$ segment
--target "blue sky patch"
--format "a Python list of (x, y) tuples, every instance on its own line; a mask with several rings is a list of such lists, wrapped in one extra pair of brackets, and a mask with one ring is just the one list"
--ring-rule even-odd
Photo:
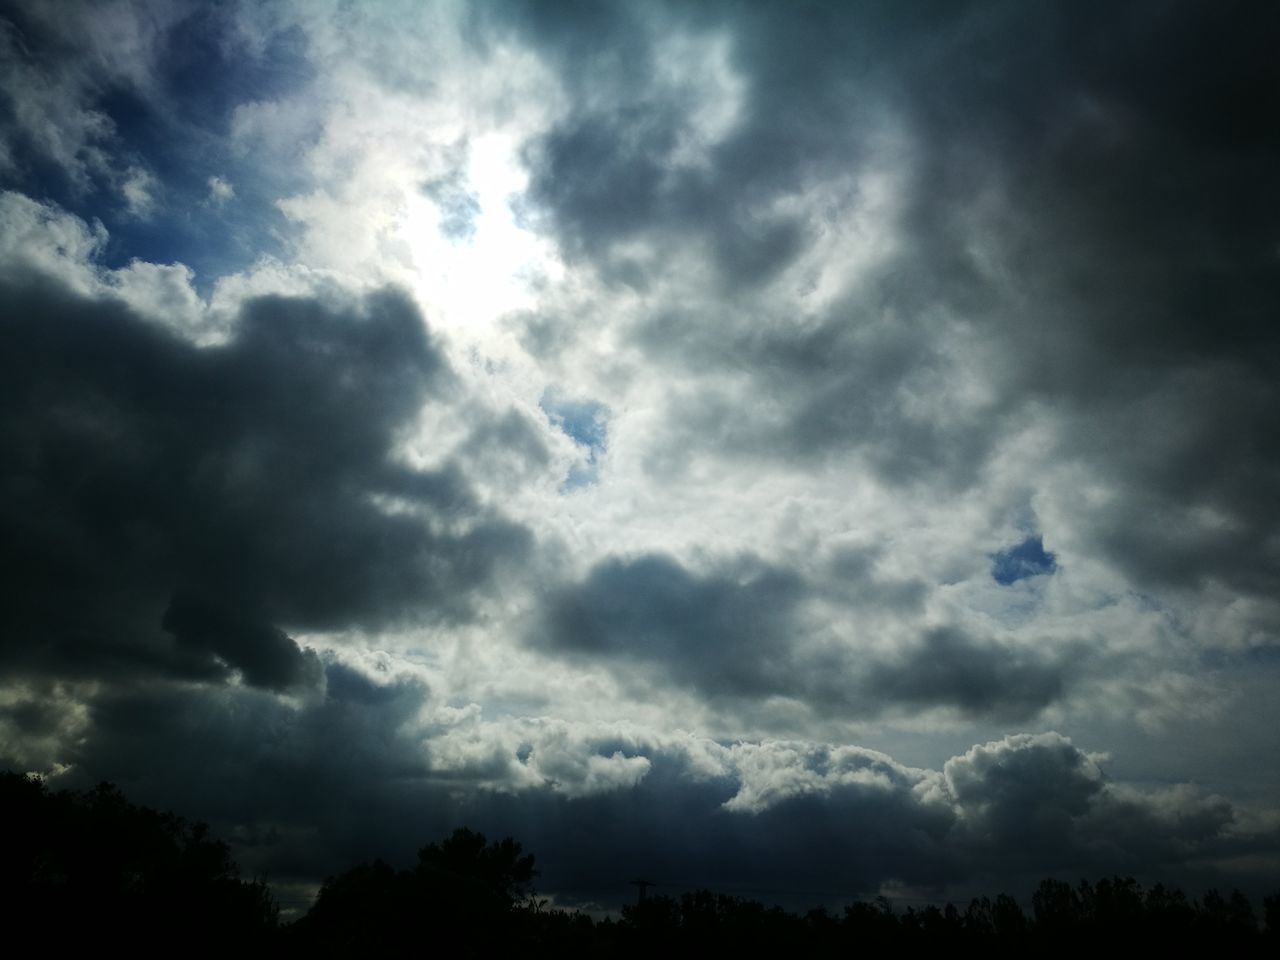
[[(89, 135), (76, 156), (83, 164), (73, 172), (48, 154), (46, 146), (15, 122), (12, 109), (0, 102), (0, 130), (9, 164), (0, 164), (0, 188), (19, 190), (42, 202), (51, 202), (90, 223), (98, 219), (109, 231), (109, 240), (97, 254), (98, 265), (119, 269), (135, 259), (164, 264), (180, 262), (194, 270), (197, 290), (206, 295), (219, 276), (243, 269), (263, 256), (279, 253), (290, 225), (275, 206), (276, 198), (305, 190), (308, 181), (289, 165), (268, 163), (230, 142), (230, 132), (236, 109), (246, 103), (273, 100), (301, 88), (314, 77), (303, 34), (297, 27), (280, 30), (247, 42), (234, 11), (216, 6), (196, 9), (157, 38), (149, 84), (136, 85), (128, 78), (112, 76), (86, 88), (84, 108), (103, 119), (103, 128)], [(42, 19), (17, 12), (0, 17), (0, 28), (10, 18), (25, 50), (30, 77), (40, 79), (61, 38)], [(210, 196), (210, 180), (216, 176), (233, 191), (220, 201)], [(90, 150), (99, 158), (93, 163), (84, 160)]]
[(1035, 576), (1054, 573), (1057, 569), (1055, 554), (1044, 551), (1042, 535), (1032, 535), (1016, 545), (992, 555), (992, 578), (1001, 585), (1009, 585), (1020, 580)]
[(564, 483), (564, 489), (572, 489), (597, 482), (598, 457), (606, 449), (609, 411), (607, 406), (594, 400), (570, 398), (559, 387), (550, 386), (544, 392), (538, 404), (553, 424), (577, 444), (586, 448), (587, 454), (585, 461), (572, 467)]

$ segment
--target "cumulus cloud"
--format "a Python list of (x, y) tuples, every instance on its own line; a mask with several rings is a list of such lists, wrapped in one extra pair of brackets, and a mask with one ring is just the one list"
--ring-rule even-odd
[[(1077, 643), (1041, 639), (1040, 644), (978, 639), (956, 626), (930, 626), (915, 640), (904, 638), (888, 648), (867, 636), (842, 637), (806, 613), (806, 604), (817, 597), (819, 586), (748, 557), (705, 573), (692, 572), (667, 555), (647, 555), (628, 560), (613, 558), (596, 565), (581, 582), (561, 588), (546, 599), (540, 623), (528, 640), (535, 646), (579, 661), (596, 660), (609, 664), (626, 683), (642, 677), (641, 685), (688, 684), (709, 697), (758, 703), (779, 696), (824, 713), (871, 716), (897, 712), (945, 709), (961, 715), (1027, 720), (1062, 698), (1081, 674), (1089, 654)], [(897, 614), (914, 607), (918, 595), (911, 585), (876, 583), (866, 565), (844, 556), (842, 576), (862, 581), (851, 592), (872, 607), (877, 591), (887, 594), (880, 601)]]
[(992, 714), (1013, 719), (1027, 719), (1063, 696), (1073, 670), (1063, 651), (1055, 652), (989, 642), (978, 642), (956, 628), (934, 628), (926, 633), (919, 644), (905, 646), (899, 659), (873, 668), (866, 686), (889, 704), (917, 707), (949, 703), (968, 715)]
[[(1053, 429), (1055, 462), (1082, 461), (1106, 495), (1099, 503), (1056, 502), (1049, 509), (1081, 539), (1080, 550), (1105, 558), (1144, 586), (1192, 588), (1217, 580), (1256, 597), (1274, 594), (1275, 557), (1264, 532), (1276, 526), (1263, 490), (1271, 474), (1274, 344), (1263, 306), (1275, 299), (1270, 193), (1259, 159), (1275, 149), (1270, 133), (1233, 108), (1201, 109), (1207, 89), (1238, 105), (1268, 59), (1256, 43), (1234, 43), (1234, 14), (1143, 6), (1116, 18), (974, 5), (914, 11), (823, 8), (801, 18), (767, 7), (725, 19), (729, 69), (748, 92), (739, 121), (710, 149), (715, 177), (672, 161), (673, 130), (691, 115), (695, 94), (670, 87), (654, 65), (665, 37), (702, 28), (671, 12), (656, 31), (645, 15), (610, 6), (602, 15), (627, 55), (565, 69), (569, 90), (583, 102), (531, 152), (531, 196), (564, 246), (610, 277), (622, 270), (652, 303), (627, 333), (649, 359), (697, 383), (672, 403), (660, 442), (678, 446), (680, 463), (707, 449), (757, 459), (854, 450), (889, 483), (953, 486), (986, 482), (1031, 408)], [(888, 253), (836, 277), (837, 298), (819, 297), (830, 254), (810, 268), (804, 257), (832, 227), (802, 201), (861, 174), (864, 205), (876, 172), (888, 168), (894, 204), (878, 207), (871, 229), (892, 239)], [(572, 56), (576, 24), (539, 19), (534, 35), (556, 58)], [(1046, 484), (1045, 499), (1060, 495), (1050, 466), (1026, 464)], [(625, 108), (592, 113), (604, 86)], [(1205, 59), (1217, 37), (1239, 54)], [(856, 221), (857, 187), (838, 222)]]
[(126, 203), (128, 212), (131, 216), (141, 219), (147, 219), (154, 213), (157, 202), (154, 194), (157, 186), (155, 178), (145, 170), (133, 168), (128, 173), (120, 188)]
[[(442, 395), (451, 375), (414, 306), (390, 291), (348, 304), (266, 297), (245, 304), (232, 339), (222, 346), (198, 348), (139, 318), (119, 301), (85, 297), (41, 279), (6, 285), (4, 438), (14, 455), (5, 471), (6, 660), (16, 672), (89, 674), (142, 669), (206, 678), (235, 668), (247, 682), (279, 687), (304, 681), (308, 658), (280, 629), (323, 630), (469, 616), (471, 592), (482, 588), (502, 562), (521, 553), (529, 539), (524, 529), (480, 509), (458, 472), (415, 470), (395, 458), (398, 435), (425, 403)], [(409, 512), (387, 510), (386, 500), (404, 504)]]
[(1057, 863), (1059, 871), (1132, 873), (1176, 871), (1194, 863), (1224, 862), (1246, 851), (1273, 857), (1277, 838), (1273, 835), (1251, 835), (1237, 828), (1237, 813), (1226, 799), (1183, 785), (1177, 789), (1146, 792), (1111, 784), (1100, 766), (1107, 758), (1082, 751), (1059, 733), (1024, 734), (977, 746), (947, 761), (943, 769), (945, 788), (958, 810), (960, 840), (995, 872), (1031, 874), (1047, 862)]
[(114, 133), (114, 126), (108, 115), (85, 102), (89, 80), (72, 66), (68, 58), (54, 57), (44, 60), (34, 51), (23, 27), (7, 17), (0, 22), (0, 43), (4, 52), (0, 86), (9, 107), (4, 139), (6, 144), (6, 174), (19, 169), (21, 155), (28, 152), (59, 165), (74, 183), (86, 184), (91, 172), (98, 173), (106, 166), (106, 158), (100, 144)]
[(236, 197), (233, 185), (223, 177), (215, 175), (208, 178), (209, 202), (219, 206)]
[(68, 783), (110, 768), (151, 798), (201, 811), (239, 838), (241, 856), (281, 878), (314, 876), (373, 853), (403, 860), (421, 840), (460, 822), (515, 832), (539, 857), (543, 885), (569, 895), (626, 898), (625, 881), (638, 870), (677, 888), (719, 883), (807, 891), (809, 900), (871, 895), (895, 881), (937, 893), (993, 882), (1029, 886), (1047, 872), (1116, 872), (1204, 883), (1243, 851), (1274, 860), (1279, 836), (1260, 822), (1250, 826), (1233, 804), (1189, 786), (1147, 792), (1109, 780), (1100, 755), (1086, 753), (1059, 734), (1017, 735), (975, 746), (935, 769), (908, 766), (876, 750), (806, 741), (745, 741), (724, 745), (694, 735), (599, 723), (580, 727), (516, 718), (485, 718), (477, 706), (450, 709), (409, 666), (384, 660), (378, 668), (326, 655), (323, 693), (291, 704), (253, 688), (154, 689), (144, 695), (100, 697), (92, 707), (96, 723), (80, 747), (64, 756), (80, 764), (61, 776)]
[(606, 561), (592, 570), (584, 583), (549, 600), (542, 641), (551, 648), (582, 655), (615, 658), (649, 665), (679, 681), (691, 682), (710, 692), (761, 694), (770, 690), (787, 671), (790, 616), (800, 598), (800, 586), (796, 579), (776, 570), (746, 568), (703, 578), (690, 573), (669, 557), (645, 556), (630, 562)]

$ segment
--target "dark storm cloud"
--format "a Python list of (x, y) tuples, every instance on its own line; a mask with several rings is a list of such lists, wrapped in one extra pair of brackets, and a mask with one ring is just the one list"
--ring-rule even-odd
[(384, 627), (424, 619), (466, 619), (470, 594), (485, 584), (499, 563), (524, 551), (528, 533), (481, 510), (458, 470), (420, 471), (395, 461), (393, 447), (424, 403), (443, 397), (451, 376), (414, 306), (397, 292), (378, 293), (351, 307), (307, 299), (263, 298), (246, 304), (230, 343), (200, 349), (135, 316), (119, 303), (81, 298), (44, 281), (5, 285), (0, 368), (0, 441), (6, 450), (0, 517), (4, 579), (4, 663), (10, 672), (94, 677), (142, 669), (198, 678), (218, 678), (234, 667), (247, 682), (280, 689), (314, 679), (319, 668), (282, 631)]
[[(907, 398), (922, 385), (944, 377), (953, 358), (940, 330), (920, 315), (936, 300), (943, 260), (933, 261), (928, 237), (907, 237), (902, 252), (812, 323), (772, 317), (749, 301), (751, 290), (790, 264), (828, 226), (806, 214), (777, 212), (829, 178), (855, 175), (881, 164), (886, 116), (899, 110), (917, 61), (934, 61), (936, 41), (964, 17), (959, 6), (831, 5), (804, 7), (704, 8), (696, 23), (682, 12), (641, 21), (621, 33), (619, 57), (563, 64), (564, 75), (587, 103), (599, 104), (601, 88), (614, 92), (607, 108), (585, 106), (529, 149), (532, 199), (568, 252), (592, 262), (610, 277), (644, 288), (649, 282), (627, 243), (641, 240), (655, 250), (709, 249), (714, 270), (708, 289), (741, 304), (735, 316), (704, 317), (716, 301), (695, 302), (645, 318), (632, 332), (639, 345), (664, 364), (732, 377), (728, 383), (701, 385), (671, 403), (671, 461), (685, 462), (685, 451), (711, 447), (743, 457), (807, 458), (859, 448), (871, 467), (892, 483), (921, 481), (961, 486), (974, 482), (1002, 420), (989, 409), (965, 422), (941, 424), (927, 411), (907, 411)], [(728, 136), (709, 148), (706, 164), (681, 165), (673, 158), (697, 106), (696, 92), (655, 82), (662, 41), (681, 28), (727, 34), (731, 43), (730, 64), (746, 85), (741, 114)], [(534, 34), (558, 57), (576, 49), (564, 23), (538, 21)], [(853, 214), (860, 199), (856, 188), (841, 186), (825, 214), (837, 220)], [(621, 21), (629, 16), (622, 5), (610, 8)], [(649, 270), (664, 270), (660, 255)]]
[[(698, 449), (761, 459), (858, 451), (886, 481), (967, 488), (977, 483), (1016, 418), (1035, 412), (1057, 421), (1057, 460), (1078, 460), (1116, 495), (1074, 518), (1082, 541), (1148, 587), (1197, 588), (1217, 583), (1265, 602), (1280, 588), (1280, 565), (1269, 533), (1280, 524), (1280, 386), (1275, 310), (1280, 301), (1280, 184), (1273, 172), (1280, 157), (1280, 62), (1272, 55), (1280, 11), (1255, 3), (990, 4), (843, 4), (665, 7), (592, 6), (593, 29), (608, 40), (591, 55), (585, 26), (534, 4), (518, 25), (557, 67), (577, 108), (528, 150), (533, 205), (567, 253), (642, 291), (691, 251), (709, 251), (708, 298), (652, 312), (630, 330), (651, 358), (703, 379), (670, 403), (671, 435), (657, 466), (674, 470)], [(755, 288), (785, 267), (826, 229), (819, 215), (776, 212), (834, 177), (892, 169), (899, 208), (880, 225), (894, 244), (841, 301), (798, 323), (755, 303)], [(659, 65), (664, 41), (680, 31), (728, 37), (731, 64), (745, 90), (738, 120), (697, 165), (678, 162), (676, 146), (695, 119), (696, 90), (670, 82)], [(989, 398), (968, 411), (949, 398), (978, 383)], [(978, 354), (955, 350), (960, 335)], [(654, 255), (637, 261), (637, 243)]]
[[(1097, 874), (1118, 870), (1174, 882), (1222, 882), (1213, 861), (1243, 854), (1274, 855), (1277, 836), (1241, 830), (1231, 803), (1185, 791), (1166, 795), (1130, 793), (1108, 782), (1093, 758), (1056, 733), (1012, 737), (974, 747), (935, 772), (908, 768), (881, 754), (856, 748), (779, 741), (703, 747), (716, 758), (709, 766), (680, 744), (581, 737), (573, 748), (585, 758), (625, 753), (645, 758), (648, 772), (636, 783), (572, 798), (547, 785), (503, 790), (461, 790), (458, 772), (437, 766), (429, 729), (414, 724), (430, 693), (418, 680), (370, 676), (330, 660), (323, 694), (294, 707), (252, 688), (151, 689), (143, 693), (99, 698), (92, 735), (76, 749), (70, 782), (89, 782), (108, 770), (133, 797), (209, 819), (236, 842), (240, 862), (278, 880), (316, 880), (373, 855), (404, 862), (421, 845), (464, 823), (495, 836), (513, 835), (538, 856), (542, 891), (595, 900), (613, 908), (635, 895), (625, 881), (640, 874), (680, 890), (704, 886), (802, 905), (872, 894), (887, 880), (932, 890), (997, 883), (1029, 886), (1047, 872)], [(514, 769), (522, 760), (495, 742), (495, 769)]]
[(281, 690), (318, 677), (314, 659), (301, 652), (293, 641), (280, 629), (260, 620), (242, 616), (221, 604), (178, 594), (174, 596), (160, 623), (180, 646), (209, 654), (239, 669), (246, 684)]
[(678, 682), (693, 684), (709, 693), (763, 695), (776, 689), (780, 680), (792, 672), (790, 632), (797, 603), (802, 599), (802, 584), (795, 576), (755, 564), (704, 577), (691, 573), (669, 556), (647, 555), (631, 561), (607, 560), (594, 567), (584, 581), (548, 599), (539, 643), (568, 654), (649, 665)]
[[(724, 809), (739, 784), (739, 775), (702, 781), (690, 777), (682, 758), (657, 754), (650, 774), (634, 790), (571, 802), (544, 803), (536, 833), (556, 856), (547, 863), (547, 883), (587, 899), (611, 893), (616, 901), (631, 898), (622, 881), (638, 875), (655, 879), (675, 893), (700, 886), (767, 900), (786, 899), (796, 907), (851, 897), (874, 890), (889, 875), (918, 883), (941, 884), (963, 875), (961, 865), (944, 849), (951, 811), (915, 802), (909, 781), (838, 786), (828, 792), (795, 796), (754, 814)], [(571, 829), (574, 835), (593, 838), (593, 843), (568, 844), (555, 842)], [(502, 815), (507, 804), (491, 801), (489, 816)]]
[[(1011, 359), (1009, 397), (1041, 397), (1068, 414), (1062, 454), (1085, 457), (1100, 476), (1123, 492), (1108, 507), (1080, 520), (1099, 548), (1144, 584), (1180, 587), (1215, 581), (1264, 598), (1280, 584), (1276, 555), (1259, 532), (1276, 528), (1280, 513), (1270, 490), (1280, 475), (1276, 327), (1268, 320), (1280, 298), (1275, 239), (1280, 235), (1280, 187), (1269, 172), (1280, 153), (1280, 134), (1263, 119), (1275, 111), (1280, 71), (1265, 39), (1280, 30), (1277, 10), (1257, 5), (1137, 4), (1116, 11), (1066, 6), (1023, 43), (991, 51), (1005, 96), (976, 76), (962, 76), (947, 90), (958, 125), (933, 112), (921, 126), (932, 144), (966, 143), (968, 176), (1001, 191), (1008, 200), (988, 228), (1018, 295), (1018, 303), (992, 301), (991, 320)], [(935, 234), (958, 246), (966, 227), (947, 213), (948, 191), (919, 192)], [(934, 148), (931, 175), (946, 184), (945, 151)], [(981, 140), (965, 136), (972, 124), (984, 132)]]
[[(687, 182), (669, 183), (670, 155), (678, 149), (681, 132), (673, 115), (679, 107), (645, 105), (575, 118), (571, 127), (554, 131), (527, 158), (537, 173), (530, 189), (535, 200), (555, 211), (557, 228), (569, 239), (569, 249), (584, 258), (635, 235), (658, 240), (663, 234), (705, 229), (714, 246), (717, 263), (730, 281), (743, 286), (764, 281), (793, 258), (803, 247), (804, 226), (796, 217), (727, 210), (706, 195), (712, 188), (701, 173)], [(624, 257), (604, 262), (617, 279), (643, 287), (644, 277)]]
[[(956, 15), (948, 6), (860, 5), (854, 10), (835, 3), (792, 7), (658, 4), (640, 8), (625, 4), (592, 5), (591, 26), (533, 3), (524, 17), (511, 17), (553, 60), (583, 106), (529, 149), (532, 199), (546, 212), (566, 248), (626, 280), (639, 280), (613, 248), (621, 241), (699, 235), (709, 246), (727, 288), (751, 287), (772, 277), (802, 250), (813, 230), (803, 218), (769, 209), (772, 201), (801, 189), (836, 160), (848, 168), (862, 161), (882, 103), (885, 67), (912, 45), (928, 45), (927, 34), (911, 32), (944, 28)], [(732, 65), (746, 82), (745, 114), (726, 140), (712, 147), (708, 165), (681, 165), (675, 158), (683, 134), (690, 132), (698, 94), (687, 86), (662, 84), (662, 43), (681, 31), (705, 34), (727, 33), (733, 42)], [(603, 55), (597, 38), (613, 38)]]
[(873, 667), (865, 686), (886, 702), (906, 707), (948, 704), (968, 716), (997, 716), (1010, 719), (1029, 719), (1064, 695), (1071, 673), (1060, 657), (988, 643), (980, 643), (955, 628), (936, 628), (926, 633), (921, 644), (905, 648), (896, 660)]
[[(666, 555), (645, 555), (629, 560), (609, 559), (595, 566), (581, 582), (560, 589), (546, 600), (541, 621), (529, 639), (534, 645), (575, 661), (596, 660), (608, 664), (624, 680), (685, 685), (712, 697), (749, 702), (787, 696), (823, 713), (870, 717), (907, 710), (946, 708), (968, 717), (1028, 720), (1064, 696), (1085, 666), (1088, 652), (1076, 646), (1047, 645), (1041, 650), (976, 638), (955, 627), (930, 628), (917, 642), (905, 642), (891, 653), (866, 642), (818, 642), (806, 633), (801, 606), (818, 592), (795, 574), (748, 560), (703, 574), (692, 572)], [(911, 610), (920, 603), (918, 583), (875, 580), (868, 564), (845, 560), (838, 596), (868, 609)]]
[[(539, 856), (541, 889), (589, 898), (628, 897), (626, 883), (638, 870), (675, 885), (730, 883), (851, 893), (872, 888), (887, 872), (924, 882), (956, 874), (957, 867), (941, 847), (954, 816), (945, 808), (921, 805), (912, 793), (913, 780), (889, 761), (877, 782), (800, 795), (753, 814), (722, 809), (741, 787), (741, 776), (730, 769), (709, 775), (696, 771), (679, 749), (642, 744), (625, 748), (648, 759), (648, 772), (637, 785), (572, 799), (543, 786), (509, 793), (464, 788), (470, 776), (435, 767), (431, 743), (415, 737), (413, 718), (430, 698), (424, 686), (409, 679), (375, 683), (340, 664), (328, 663), (325, 694), (298, 708), (249, 688), (160, 689), (101, 699), (95, 707), (93, 733), (73, 757), (76, 783), (106, 770), (132, 794), (212, 820), (228, 836), (244, 838), (240, 859), (278, 880), (294, 877), (314, 880), (376, 854), (398, 862), (463, 822), (497, 836), (512, 834)], [(619, 745), (588, 737), (576, 749), (585, 757), (611, 755)], [(779, 774), (793, 760), (782, 751)]]
[(1053, 862), (1057, 871), (1133, 873), (1153, 876), (1189, 871), (1202, 877), (1210, 863), (1244, 855), (1273, 856), (1280, 838), (1273, 829), (1252, 836), (1237, 823), (1237, 812), (1225, 798), (1181, 790), (1142, 795), (1110, 784), (1095, 759), (1056, 733), (1037, 735), (1017, 735), (975, 747), (946, 763), (943, 771), (947, 789), (964, 814), (957, 835), (958, 846), (972, 850), (994, 875), (1028, 877)]

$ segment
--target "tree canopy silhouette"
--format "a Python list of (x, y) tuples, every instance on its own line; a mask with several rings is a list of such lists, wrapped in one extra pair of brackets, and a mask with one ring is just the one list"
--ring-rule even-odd
[(133, 943), (184, 943), (244, 945), (268, 934), (276, 926), (278, 910), (264, 881), (243, 881), (226, 845), (210, 837), (205, 825), (129, 803), (115, 786), (105, 782), (86, 792), (51, 792), (39, 778), (7, 772), (0, 775), (0, 894), (10, 917), (20, 918), (32, 929), (50, 930), (60, 944), (126, 938)]
[(450, 952), (482, 956), (506, 950), (567, 955), (631, 955), (741, 949), (824, 955), (963, 945), (984, 951), (1049, 953), (1095, 946), (1273, 955), (1280, 930), (1280, 893), (1263, 900), (1264, 932), (1250, 902), (1241, 892), (1209, 890), (1198, 900), (1159, 884), (1146, 889), (1131, 877), (1114, 877), (1076, 883), (1046, 878), (1033, 892), (1030, 915), (1009, 895), (973, 899), (963, 911), (950, 904), (895, 910), (887, 899), (850, 903), (839, 914), (822, 907), (801, 914), (702, 889), (625, 906), (617, 919), (596, 920), (586, 913), (551, 908), (534, 894), (535, 860), (511, 837), (495, 842), (465, 827), (419, 849), (413, 865), (400, 870), (378, 859), (325, 879), (315, 902), (301, 919), (282, 928), (266, 882), (243, 880), (226, 845), (210, 837), (204, 825), (130, 803), (109, 783), (84, 792), (51, 791), (36, 777), (0, 773), (0, 903), (29, 929), (49, 931), (59, 947), (98, 947), (109, 942), (150, 950), (272, 949), (320, 955), (419, 955), (434, 944), (448, 944)]
[(510, 838), (489, 844), (484, 835), (461, 827), (440, 843), (421, 848), (414, 868), (397, 871), (381, 860), (364, 863), (325, 881), (311, 910), (296, 926), (295, 937), (327, 947), (390, 953), (411, 952), (420, 945), (424, 936), (447, 934), (466, 952), (482, 952), (512, 939), (520, 918), (517, 908), (527, 902), (535, 872), (533, 855), (524, 854), (520, 845)]

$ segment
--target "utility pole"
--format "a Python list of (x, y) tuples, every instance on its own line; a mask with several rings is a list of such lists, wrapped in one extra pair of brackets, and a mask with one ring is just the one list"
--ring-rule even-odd
[(655, 885), (654, 882), (642, 879), (635, 879), (630, 881), (630, 884), (638, 887), (638, 904), (643, 904), (646, 899), (646, 892), (648, 887)]

